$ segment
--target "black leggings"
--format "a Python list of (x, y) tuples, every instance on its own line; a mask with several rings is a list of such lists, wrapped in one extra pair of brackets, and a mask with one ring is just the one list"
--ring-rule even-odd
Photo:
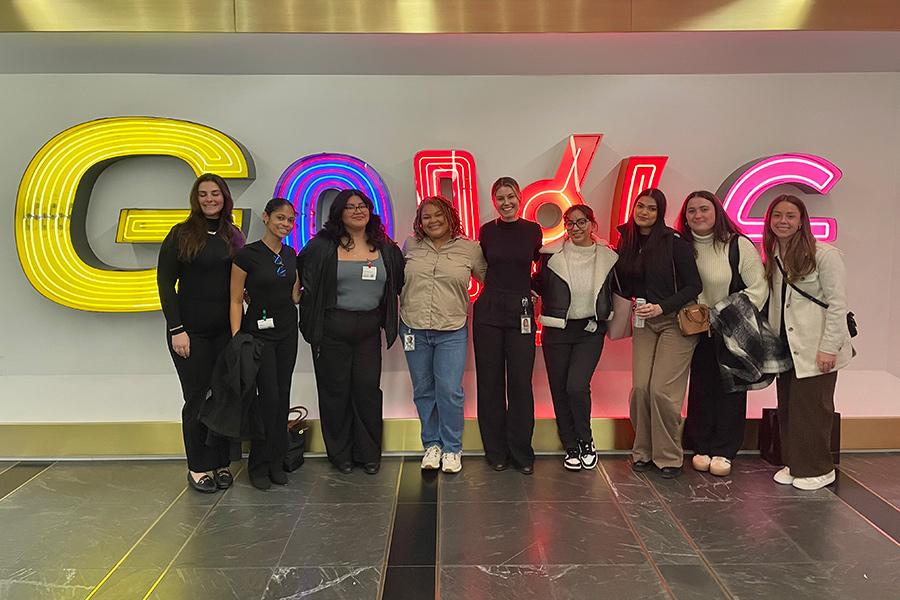
[(382, 410), (383, 398), (380, 382), (382, 366), (381, 343), (381, 329), (383, 314), (380, 309), (369, 311), (351, 311), (332, 309), (326, 312), (322, 342), (313, 350), (314, 364), (319, 401), (320, 421), (328, 458), (336, 465), (354, 462), (365, 464), (380, 462), (381, 454), (383, 418)]
[(229, 466), (230, 461), (228, 440), (215, 438), (214, 445), (207, 445), (208, 429), (198, 419), (199, 410), (210, 388), (212, 375), (217, 358), (229, 341), (228, 331), (223, 329), (222, 334), (211, 336), (188, 332), (190, 343), (190, 352), (188, 358), (183, 358), (175, 353), (172, 348), (170, 335), (166, 336), (168, 348), (180, 380), (185, 402), (182, 411), (182, 425), (184, 444), (189, 470), (197, 473), (210, 471)]
[(248, 460), (248, 471), (257, 474), (267, 474), (269, 469), (280, 471), (287, 448), (287, 421), (290, 402), (291, 383), (298, 350), (298, 330), (292, 327), (290, 332), (283, 338), (277, 341), (263, 340), (265, 344), (260, 359), (259, 369), (257, 375), (257, 410), (262, 422), (264, 435), (264, 439), (252, 439)]

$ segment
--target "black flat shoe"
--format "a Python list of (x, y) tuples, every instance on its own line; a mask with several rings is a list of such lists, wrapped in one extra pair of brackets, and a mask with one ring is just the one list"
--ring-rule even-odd
[(491, 467), (494, 471), (498, 471), (498, 472), (507, 470), (509, 465), (505, 462), (499, 462), (497, 463), (491, 463)]
[(260, 490), (269, 490), (271, 487), (271, 482), (269, 477), (267, 473), (254, 473), (249, 473), (249, 478), (252, 485), (256, 488)]
[(649, 471), (653, 469), (654, 465), (652, 461), (634, 461), (631, 465), (632, 470), (640, 473)]
[(208, 475), (201, 477), (199, 481), (195, 481), (190, 472), (187, 472), (187, 479), (191, 487), (196, 490), (203, 493), (215, 493), (218, 489), (213, 478)]
[(679, 477), (682, 473), (682, 467), (664, 467), (660, 469), (662, 477), (666, 479), (673, 479)]
[(380, 463), (374, 462), (372, 463), (367, 463), (363, 466), (364, 470), (367, 474), (372, 475), (377, 474), (380, 468)]
[(345, 463), (341, 463), (335, 466), (342, 474), (350, 474), (353, 469), (352, 463), (347, 462)]
[(533, 465), (526, 465), (518, 467), (517, 466), (517, 470), (524, 475), (531, 475), (534, 473), (534, 469)]
[(287, 485), (288, 481), (287, 475), (285, 471), (280, 468), (270, 468), (269, 474), (269, 478), (273, 484), (280, 485)]
[(233, 475), (228, 468), (215, 471), (214, 476), (215, 483), (218, 489), (222, 489), (222, 490), (230, 488), (233, 485), (234, 479)]

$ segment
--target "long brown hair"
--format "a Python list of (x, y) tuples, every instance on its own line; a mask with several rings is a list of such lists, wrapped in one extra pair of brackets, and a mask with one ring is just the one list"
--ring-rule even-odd
[[(620, 237), (617, 248), (619, 255), (616, 269), (627, 277), (634, 278), (641, 277), (644, 272), (645, 265), (657, 262), (667, 262), (671, 260), (671, 244), (668, 240), (675, 234), (665, 223), (665, 215), (667, 207), (667, 200), (665, 195), (659, 188), (648, 188), (637, 195), (628, 220), (624, 225), (620, 226)], [(656, 201), (657, 211), (657, 218), (652, 227), (643, 250), (640, 247), (640, 231), (634, 219), (638, 199), (649, 197)]]
[(693, 245), (694, 241), (694, 235), (687, 222), (686, 212), (689, 201), (697, 197), (705, 199), (712, 204), (714, 211), (713, 239), (724, 246), (728, 244), (734, 235), (740, 234), (737, 227), (725, 211), (719, 198), (711, 192), (700, 189), (689, 194), (683, 202), (676, 221), (674, 227), (682, 237)]
[(765, 258), (765, 269), (768, 282), (772, 285), (774, 275), (778, 270), (775, 260), (775, 253), (778, 246), (778, 240), (771, 228), (771, 216), (774, 209), (779, 203), (786, 202), (792, 204), (799, 210), (801, 224), (799, 230), (787, 240), (780, 254), (780, 260), (787, 274), (788, 281), (794, 281), (799, 278), (812, 273), (816, 267), (815, 255), (816, 251), (816, 241), (811, 230), (808, 210), (802, 200), (795, 196), (785, 194), (777, 197), (771, 202), (766, 211), (763, 238), (763, 246)]
[(462, 235), (462, 229), (461, 220), (458, 212), (451, 202), (442, 196), (432, 196), (423, 199), (417, 208), (413, 226), (414, 233), (417, 240), (422, 241), (427, 235), (422, 226), (422, 213), (425, 207), (430, 205), (438, 207), (446, 219), (449, 226), (450, 232), (452, 238), (458, 237)]
[(233, 200), (229, 189), (225, 181), (219, 176), (208, 172), (199, 176), (192, 186), (189, 199), (191, 212), (187, 219), (181, 224), (178, 233), (178, 259), (190, 263), (204, 248), (209, 236), (207, 220), (202, 211), (199, 201), (199, 184), (209, 181), (217, 184), (223, 199), (223, 204), (218, 226), (215, 235), (225, 240), (229, 250), (229, 254), (233, 256), (237, 250), (243, 247), (245, 241), (243, 234), (233, 223)]

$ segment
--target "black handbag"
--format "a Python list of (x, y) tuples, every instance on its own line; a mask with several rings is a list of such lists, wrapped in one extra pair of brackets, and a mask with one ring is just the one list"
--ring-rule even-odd
[[(288, 472), (293, 472), (303, 465), (305, 459), (304, 454), (306, 447), (306, 438), (309, 427), (307, 420), (308, 410), (302, 406), (296, 406), (289, 409), (287, 429), (288, 442), (287, 449), (283, 463), (284, 470)], [(297, 416), (293, 418), (290, 418), (292, 414)]]
[[(788, 280), (787, 275), (779, 259), (776, 256), (775, 260), (778, 267), (781, 272), (783, 277), (792, 288), (802, 296), (808, 300), (827, 310), (829, 306), (828, 304), (802, 290), (793, 283)], [(848, 331), (851, 338), (858, 336), (858, 326), (853, 312), (848, 310), (846, 317)]]

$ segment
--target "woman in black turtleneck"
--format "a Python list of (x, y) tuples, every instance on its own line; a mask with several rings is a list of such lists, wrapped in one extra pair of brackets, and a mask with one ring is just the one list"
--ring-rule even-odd
[(167, 325), (167, 344), (180, 380), (185, 402), (182, 412), (184, 442), (188, 466), (188, 483), (198, 491), (210, 493), (229, 487), (233, 480), (229, 467), (229, 442), (223, 439), (215, 445), (207, 445), (207, 428), (198, 421), (198, 410), (210, 387), (212, 373), (218, 355), (230, 338), (229, 311), (230, 280), (232, 257), (244, 244), (244, 237), (232, 220), (233, 201), (227, 185), (221, 177), (213, 174), (204, 174), (197, 178), (190, 192), (190, 215), (185, 221), (174, 226), (160, 248), (157, 277), (160, 298)]
[(492, 185), (492, 195), (499, 218), (484, 224), (480, 229), (479, 240), (488, 266), (484, 289), (473, 308), (473, 341), (476, 365), (479, 427), (487, 460), (495, 470), (502, 471), (511, 463), (525, 475), (533, 472), (534, 454), (531, 442), (534, 426), (534, 403), (532, 387), (532, 376), (535, 353), (535, 322), (530, 290), (532, 266), (542, 245), (542, 231), (540, 225), (519, 217), (521, 195), (518, 183), (512, 178), (502, 177)]

